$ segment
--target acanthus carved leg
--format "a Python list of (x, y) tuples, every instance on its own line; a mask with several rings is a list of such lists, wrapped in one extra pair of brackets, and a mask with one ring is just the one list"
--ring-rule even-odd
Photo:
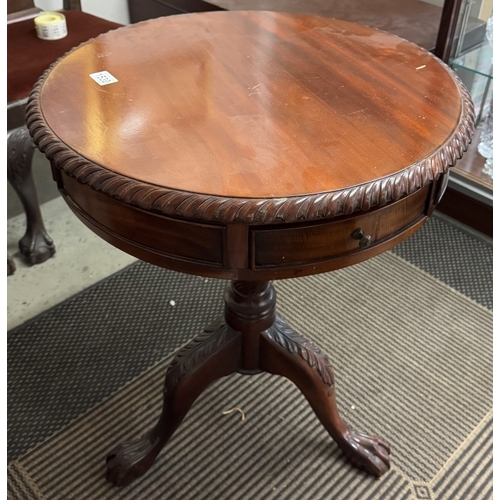
[(52, 240), (46, 232), (43, 222), (31, 169), (34, 150), (34, 144), (26, 127), (22, 127), (13, 131), (9, 136), (7, 142), (7, 171), (8, 179), (18, 195), (25, 209), (27, 225), (26, 232), (19, 244), (21, 254), (25, 256), (31, 265), (41, 263), (52, 257), (56, 251)]
[(260, 360), (261, 368), (267, 372), (287, 377), (294, 383), (304, 395), (321, 422), (343, 452), (347, 459), (360, 469), (377, 477), (383, 475), (390, 468), (390, 446), (376, 437), (365, 435), (347, 426), (338, 413), (334, 384), (334, 373), (326, 356), (320, 352), (316, 346), (290, 328), (284, 320), (277, 316), (273, 325), (262, 334)]
[(221, 319), (211, 325), (186, 346), (180, 350), (167, 370), (164, 387), (162, 414), (154, 428), (140, 439), (120, 444), (108, 454), (106, 479), (118, 486), (124, 486), (141, 476), (152, 466), (157, 456), (180, 424), (197, 397), (214, 381), (237, 371), (240, 367), (241, 335), (226, 325), (225, 321)]
[(390, 468), (390, 447), (381, 440), (375, 437), (362, 434), (348, 427), (338, 413), (336, 402), (333, 371), (326, 357), (316, 346), (289, 327), (285, 321), (276, 314), (276, 293), (269, 281), (233, 281), (225, 288), (225, 315), (205, 330), (177, 354), (167, 371), (165, 382), (162, 414), (153, 429), (140, 439), (120, 444), (107, 457), (107, 479), (118, 486), (126, 485), (144, 474), (153, 464), (157, 456), (180, 424), (191, 406), (204, 389), (214, 381), (235, 372), (251, 374), (262, 371), (287, 377), (297, 386), (307, 399), (321, 422), (350, 461), (359, 468), (378, 477)]

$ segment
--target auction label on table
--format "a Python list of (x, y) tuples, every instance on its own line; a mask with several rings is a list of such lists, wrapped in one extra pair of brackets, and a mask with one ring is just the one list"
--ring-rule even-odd
[(98, 72), (90, 74), (89, 75), (92, 79), (96, 81), (98, 84), (102, 86), (117, 82), (119, 81), (107, 71), (100, 71), (102, 72)]

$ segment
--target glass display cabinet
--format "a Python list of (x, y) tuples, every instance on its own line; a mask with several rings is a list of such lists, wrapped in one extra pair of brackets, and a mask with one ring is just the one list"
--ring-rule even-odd
[(464, 157), (450, 173), (449, 187), (438, 209), (492, 237), (493, 215), (493, 57), (493, 0), (445, 0), (443, 7), (443, 13), (435, 53), (455, 71), (470, 91), (475, 106), (476, 116), (476, 132), (468, 151)]

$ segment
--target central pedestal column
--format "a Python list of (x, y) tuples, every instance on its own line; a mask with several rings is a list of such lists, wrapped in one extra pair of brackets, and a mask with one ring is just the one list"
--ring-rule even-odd
[(225, 310), (224, 317), (214, 322), (178, 352), (168, 369), (165, 377), (163, 408), (160, 418), (152, 430), (140, 439), (120, 444), (107, 457), (107, 479), (117, 485), (126, 485), (144, 474), (153, 464), (157, 456), (180, 424), (197, 397), (215, 380), (233, 373), (255, 374), (263, 371), (286, 377), (296, 385), (307, 399), (319, 419), (349, 460), (357, 467), (379, 477), (388, 470), (390, 465), (390, 447), (381, 440), (375, 437), (362, 434), (348, 427), (338, 413), (334, 385), (334, 374), (327, 358), (314, 344), (296, 332), (276, 313), (276, 293), (270, 281), (233, 281), (228, 284), (225, 293)]

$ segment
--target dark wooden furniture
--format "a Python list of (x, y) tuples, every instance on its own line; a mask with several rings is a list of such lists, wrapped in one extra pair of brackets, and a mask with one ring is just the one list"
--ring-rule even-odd
[[(316, 0), (128, 0), (130, 18), (132, 23), (167, 15), (214, 10), (268, 10), (282, 12), (305, 13), (344, 20), (380, 29), (404, 38), (430, 51), (447, 63), (459, 37), (458, 22), (461, 18), (464, 0), (444, 0), (442, 7), (420, 0), (338, 0), (332, 1)], [(484, 194), (492, 193), (492, 179), (482, 172), (484, 160), (477, 152), (477, 146), (472, 145), (464, 160), (452, 173), (449, 186), (440, 204), (439, 210), (459, 221), (491, 237), (493, 232), (493, 217), (492, 202), (486, 201)], [(470, 16), (463, 42), (463, 49), (468, 50), (481, 43), (485, 35), (485, 22)]]
[[(276, 312), (276, 295), (271, 281), (329, 271), (355, 264), (387, 250), (417, 231), (429, 217), (446, 187), (447, 173), (470, 143), (474, 118), (469, 93), (448, 67), (426, 51), (402, 39), (355, 24), (312, 16), (261, 12), (214, 12), (162, 18), (112, 31), (76, 49), (48, 71), (32, 92), (27, 112), (30, 134), (51, 162), (60, 191), (75, 214), (96, 233), (115, 246), (150, 263), (183, 272), (230, 280), (225, 293), (225, 314), (179, 352), (166, 374), (163, 412), (156, 426), (140, 440), (121, 444), (108, 455), (107, 478), (115, 484), (125, 485), (148, 470), (199, 394), (213, 381), (234, 372), (253, 373), (264, 371), (287, 377), (299, 387), (323, 424), (352, 464), (378, 477), (389, 469), (390, 447), (377, 437), (362, 434), (346, 425), (337, 411), (333, 371), (325, 355), (284, 321)], [(118, 81), (101, 87), (88, 73), (107, 71)]]
[[(8, 179), (18, 195), (25, 209), (27, 225), (26, 232), (19, 244), (20, 251), (30, 265), (43, 262), (55, 254), (55, 247), (52, 240), (45, 230), (31, 169), (34, 146), (25, 124), (25, 110), (29, 94), (37, 80), (48, 67), (72, 48), (100, 34), (121, 26), (81, 11), (80, 2), (73, 0), (65, 0), (63, 12), (68, 26), (68, 36), (59, 40), (42, 40), (37, 37), (33, 20), (41, 11), (32, 0), (8, 0), (7, 7), (7, 126), (8, 130), (7, 147), (7, 167)], [(15, 268), (13, 261), (8, 258), (7, 273), (11, 274)]]
[(225, 10), (203, 0), (128, 0), (128, 6), (130, 19), (131, 23), (135, 23), (154, 18), (172, 15), (199, 12), (214, 11)]
[[(460, 163), (458, 168), (453, 171), (454, 176), (439, 205), (439, 211), (492, 238), (493, 234), (493, 203), (485, 202), (483, 192), (493, 191), (493, 181), (489, 176), (482, 172), (486, 160), (476, 151), (481, 137), (479, 130), (474, 136), (471, 144)], [(479, 195), (474, 194), (477, 189)]]

